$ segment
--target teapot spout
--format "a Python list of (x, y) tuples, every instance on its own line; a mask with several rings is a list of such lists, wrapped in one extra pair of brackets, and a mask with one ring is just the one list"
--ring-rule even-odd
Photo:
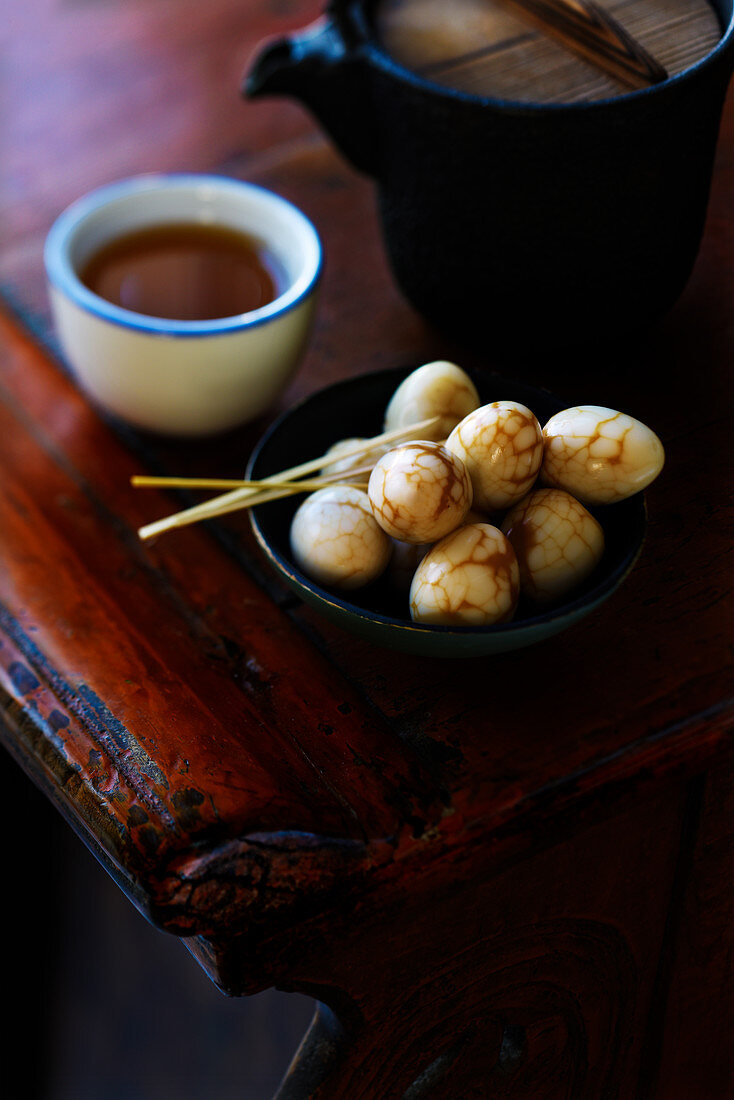
[(298, 67), (294, 62), (291, 38), (279, 38), (266, 43), (260, 50), (252, 67), (245, 78), (242, 90), (245, 95), (251, 98), (266, 95), (298, 94), (299, 88)]
[(313, 115), (330, 136), (342, 154), (359, 170), (373, 175), (377, 171), (374, 121), (368, 107), (370, 73), (358, 50), (349, 45), (336, 22), (324, 17), (293, 35), (269, 40), (260, 46), (246, 74), (241, 93), (248, 98), (272, 95), (286, 95), (300, 101)]

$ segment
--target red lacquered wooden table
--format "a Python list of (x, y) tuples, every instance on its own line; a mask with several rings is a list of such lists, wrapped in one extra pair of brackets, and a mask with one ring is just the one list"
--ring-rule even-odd
[[(8, 304), (0, 322), (0, 681), (3, 741), (145, 915), (185, 942), (213, 980), (236, 996), (273, 986), (308, 993), (323, 1005), (281, 1092), (282, 1097), (600, 1097), (720, 1098), (734, 1093), (734, 849), (729, 646), (731, 363), (734, 353), (734, 102), (725, 111), (705, 238), (692, 280), (671, 316), (625, 355), (562, 363), (481, 356), (433, 331), (401, 298), (386, 267), (370, 183), (342, 161), (303, 111), (286, 102), (243, 103), (237, 92), (242, 73), (259, 39), (315, 18), (317, 4), (178, 0), (55, 6), (27, 0), (0, 30), (5, 80), (0, 278)], [(593, 618), (545, 644), (489, 660), (441, 661), (394, 654), (342, 633), (291, 597), (261, 560), (243, 514), (141, 544), (136, 528), (180, 506), (185, 498), (130, 488), (130, 475), (146, 471), (237, 476), (269, 418), (226, 437), (194, 445), (146, 436), (110, 422), (89, 406), (55, 354), (40, 258), (44, 234), (61, 208), (94, 185), (144, 170), (216, 170), (264, 184), (296, 202), (316, 222), (327, 252), (322, 303), (310, 351), (281, 408), (336, 378), (447, 356), (471, 368), (492, 367), (553, 389), (571, 404), (589, 402), (623, 408), (654, 426), (667, 447), (666, 471), (648, 492), (649, 532), (642, 559), (622, 589)]]

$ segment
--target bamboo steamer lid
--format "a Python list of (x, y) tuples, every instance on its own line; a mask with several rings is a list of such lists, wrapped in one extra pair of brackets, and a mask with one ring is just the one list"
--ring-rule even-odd
[[(577, 103), (605, 99), (630, 92), (630, 88), (561, 44), (552, 36), (529, 23), (514, 4), (499, 0), (384, 0), (377, 10), (377, 33), (384, 48), (403, 66), (437, 83), (476, 95), (530, 103)], [(705, 0), (602, 0), (604, 8), (673, 76), (699, 61), (715, 47), (723, 32), (717, 14)]]

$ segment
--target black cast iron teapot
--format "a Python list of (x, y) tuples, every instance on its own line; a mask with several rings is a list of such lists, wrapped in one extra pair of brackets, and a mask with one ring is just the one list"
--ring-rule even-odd
[(298, 33), (262, 45), (243, 86), (246, 95), (286, 94), (305, 103), (353, 165), (376, 179), (386, 245), (394, 274), (405, 295), (431, 322), (484, 351), (610, 344), (648, 326), (672, 306), (689, 278), (702, 235), (722, 105), (734, 63), (733, 0), (715, 0), (723, 34), (716, 48), (695, 66), (655, 86), (587, 104), (538, 105), (492, 100), (443, 87), (400, 66), (379, 44), (373, 18), (375, 4), (364, 0), (332, 0), (324, 17)]

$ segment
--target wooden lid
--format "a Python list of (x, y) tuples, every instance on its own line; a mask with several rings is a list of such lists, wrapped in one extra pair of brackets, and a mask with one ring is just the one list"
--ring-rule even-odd
[[(452, 0), (450, 6), (443, 0), (383, 0), (377, 15), (378, 34), (385, 49), (402, 65), (440, 84), (478, 95), (534, 103), (585, 102), (624, 94), (631, 89), (526, 20), (517, 4), (508, 0)], [(722, 34), (718, 17), (706, 0), (604, 0), (604, 7), (672, 76), (695, 64), (715, 47)]]

